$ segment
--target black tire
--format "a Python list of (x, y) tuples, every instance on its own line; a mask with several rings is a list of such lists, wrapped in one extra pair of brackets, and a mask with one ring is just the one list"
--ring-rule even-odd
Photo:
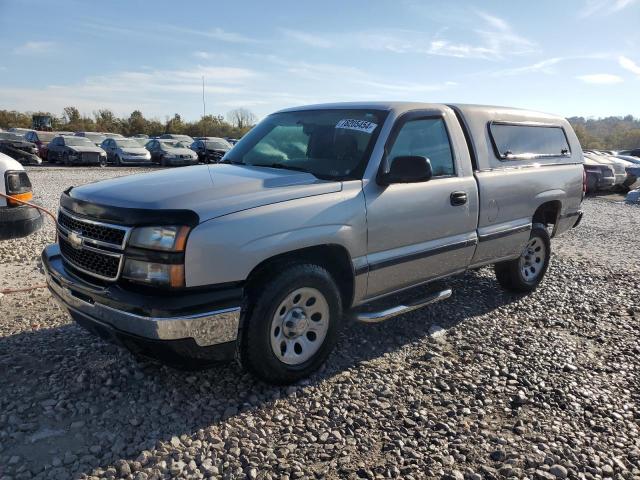
[[(248, 315), (244, 320), (240, 351), (240, 356), (243, 366), (263, 381), (274, 384), (290, 384), (308, 376), (319, 368), (326, 360), (336, 343), (341, 323), (342, 311), (342, 302), (338, 287), (329, 272), (320, 266), (312, 264), (294, 264), (277, 271), (273, 270), (273, 276), (268, 275), (263, 277), (267, 284), (265, 288), (258, 288), (254, 298), (248, 298)], [(290, 365), (280, 360), (273, 351), (271, 344), (272, 322), (281, 303), (294, 292), (302, 288), (315, 289), (321, 293), (328, 306), (329, 318), (326, 334), (317, 351), (307, 360), (296, 365)]]
[(169, 166), (167, 160), (166, 160), (163, 155), (160, 159), (160, 166), (164, 167), (168, 167)]
[(71, 166), (72, 164), (69, 159), (69, 157), (68, 153), (65, 152), (63, 155), (63, 161), (62, 163), (66, 166)]
[(115, 158), (115, 165), (118, 166), (122, 166), (122, 162), (120, 157), (118, 156), (120, 155), (116, 155)]
[(57, 160), (56, 155), (52, 155), (52, 152), (48, 151), (50, 152), (47, 152), (47, 162), (52, 164), (57, 163)]
[[(523, 251), (522, 256), (516, 259), (496, 264), (494, 268), (497, 280), (504, 289), (515, 292), (522, 293), (527, 293), (536, 289), (543, 279), (548, 267), (551, 255), (550, 238), (547, 228), (542, 223), (533, 224), (528, 245)], [(521, 265), (521, 261), (531, 262), (531, 266), (527, 268)], [(544, 248), (544, 254), (539, 257), (535, 255), (537, 248), (541, 252)], [(533, 250), (533, 255), (526, 255)], [(534, 242), (531, 249), (527, 248)], [(534, 239), (539, 243), (535, 243)]]
[(596, 192), (597, 188), (597, 179), (595, 176), (591, 175), (587, 175), (587, 179), (586, 192), (592, 194)]

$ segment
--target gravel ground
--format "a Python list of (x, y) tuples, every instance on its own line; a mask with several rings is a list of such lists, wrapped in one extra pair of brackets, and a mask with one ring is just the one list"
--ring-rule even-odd
[[(640, 208), (591, 198), (584, 203), (585, 217), (579, 228), (552, 242), (555, 254), (544, 284), (531, 296), (518, 296), (501, 292), (489, 267), (452, 279), (454, 294), (450, 300), (378, 325), (346, 324), (335, 352), (321, 372), (299, 385), (280, 389), (260, 383), (232, 364), (197, 373), (176, 371), (151, 362), (138, 362), (123, 350), (100, 341), (70, 322), (45, 289), (3, 296), (0, 304), (0, 478), (292, 478), (437, 478), (450, 479), (513, 478), (640, 478), (640, 306), (638, 278), (640, 267), (633, 260), (640, 248)], [(0, 287), (43, 283), (36, 263), (41, 247), (53, 236), (50, 228), (31, 238), (0, 244)], [(40, 202), (54, 208), (60, 192), (69, 185), (130, 173), (139, 169), (39, 169), (29, 171)]]

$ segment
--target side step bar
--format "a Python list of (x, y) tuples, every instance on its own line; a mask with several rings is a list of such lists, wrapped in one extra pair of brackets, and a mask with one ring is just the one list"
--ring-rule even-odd
[(395, 306), (381, 311), (373, 312), (360, 312), (356, 311), (352, 313), (352, 315), (356, 321), (364, 323), (377, 323), (382, 322), (391, 318), (423, 307), (449, 298), (452, 294), (452, 289), (446, 289), (430, 295), (424, 298), (405, 305), (404, 304)]

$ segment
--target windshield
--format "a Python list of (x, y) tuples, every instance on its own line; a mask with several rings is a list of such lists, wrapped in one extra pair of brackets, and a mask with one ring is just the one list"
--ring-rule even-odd
[(214, 141), (207, 141), (205, 142), (207, 150), (208, 149), (214, 149), (229, 150), (232, 146), (225, 141), (221, 140), (216, 140)]
[(149, 139), (148, 138), (136, 137), (137, 138), (133, 138), (130, 140), (134, 141), (140, 146), (144, 147), (149, 141)]
[(160, 142), (161, 146), (166, 149), (177, 148), (188, 148), (188, 143), (180, 141), (174, 140), (164, 140)]
[(91, 146), (95, 145), (93, 143), (89, 138), (72, 136), (73, 137), (65, 137), (64, 139), (65, 145), (70, 146)]
[(255, 127), (224, 156), (224, 162), (307, 171), (320, 178), (334, 179), (361, 178), (368, 156), (388, 112), (376, 110), (334, 109), (336, 110), (314, 110), (277, 113), (269, 116)]
[(98, 133), (85, 132), (81, 138), (86, 138), (96, 143), (100, 143), (106, 139), (107, 138), (103, 135)]
[(39, 140), (39, 141), (44, 142), (48, 142), (52, 140), (57, 134), (58, 133), (50, 132), (40, 132), (40, 131), (36, 133)]
[(117, 146), (123, 148), (137, 148), (141, 146), (139, 142), (135, 140), (131, 139), (116, 139), (115, 141)]

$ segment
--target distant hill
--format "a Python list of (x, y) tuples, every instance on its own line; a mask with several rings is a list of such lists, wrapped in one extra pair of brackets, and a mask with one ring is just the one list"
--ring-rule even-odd
[(566, 119), (571, 123), (580, 141), (583, 148), (604, 149), (611, 149), (616, 150), (623, 149), (640, 148), (640, 118), (635, 118), (630, 115), (623, 117), (608, 117), (597, 119), (586, 119), (582, 117), (571, 117)]

